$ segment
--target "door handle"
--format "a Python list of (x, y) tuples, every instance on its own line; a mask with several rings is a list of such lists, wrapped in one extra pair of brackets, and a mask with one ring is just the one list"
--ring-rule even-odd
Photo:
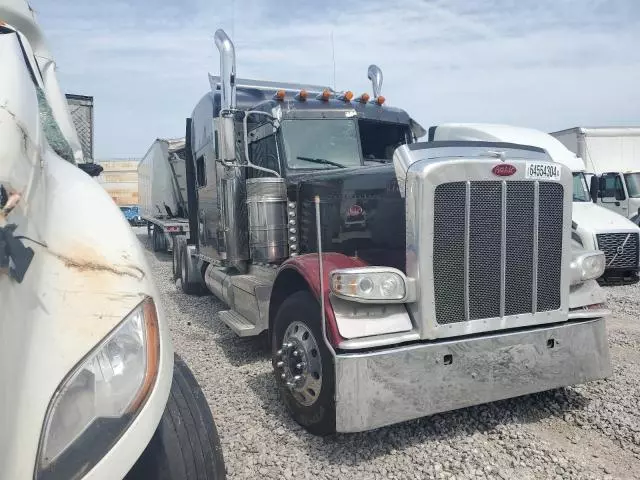
[(616, 201), (615, 204), (616, 206), (620, 206), (620, 202), (618, 201)]

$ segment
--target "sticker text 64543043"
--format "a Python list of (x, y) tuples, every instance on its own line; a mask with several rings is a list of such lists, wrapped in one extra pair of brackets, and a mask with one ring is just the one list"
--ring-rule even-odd
[(525, 178), (530, 179), (550, 180), (559, 181), (561, 178), (561, 169), (560, 165), (550, 163), (534, 162), (527, 162), (526, 165)]

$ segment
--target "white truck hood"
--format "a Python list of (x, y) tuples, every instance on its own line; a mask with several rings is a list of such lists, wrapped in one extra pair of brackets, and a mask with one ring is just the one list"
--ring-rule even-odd
[(572, 207), (573, 211), (572, 216), (573, 221), (577, 223), (580, 230), (589, 231), (593, 233), (607, 233), (640, 232), (640, 228), (623, 216), (599, 205), (589, 202), (573, 202)]
[[(0, 479), (32, 478), (41, 431), (47, 408), (55, 391), (70, 372), (126, 315), (146, 297), (158, 298), (141, 245), (124, 217), (103, 188), (79, 168), (57, 156), (49, 145), (40, 120), (36, 89), (23, 61), (16, 35), (4, 34), (0, 36), (0, 64), (3, 68), (0, 77), (0, 183), (17, 201), (14, 208), (0, 209), (0, 227), (10, 224), (18, 225), (13, 237), (21, 236), (23, 244), (35, 252), (22, 283), (11, 277), (6, 270), (0, 272), (0, 379), (2, 383), (0, 401)], [(168, 329), (159, 309), (159, 331), (163, 350), (160, 371), (172, 362), (172, 355)]]

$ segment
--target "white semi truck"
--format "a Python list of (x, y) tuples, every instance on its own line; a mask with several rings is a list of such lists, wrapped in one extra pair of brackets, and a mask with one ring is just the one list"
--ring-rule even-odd
[(602, 280), (629, 281), (636, 281), (640, 266), (639, 251), (640, 228), (629, 220), (609, 210), (591, 202), (586, 175), (586, 170), (582, 159), (568, 149), (558, 140), (549, 134), (535, 129), (505, 125), (461, 123), (448, 123), (429, 128), (429, 140), (469, 140), (510, 142), (535, 146), (546, 150), (553, 160), (566, 166), (571, 170), (573, 179), (573, 203), (572, 208), (573, 236), (584, 248), (602, 250), (606, 257), (606, 266)]
[(23, 0), (0, 0), (0, 462), (0, 480), (132, 479), (166, 478), (175, 479), (221, 479), (226, 475), (218, 437), (209, 407), (191, 372), (179, 357), (174, 357), (168, 325), (141, 245), (113, 200), (89, 175), (100, 171), (85, 161), (65, 98), (58, 85), (55, 64), (30, 6)]
[(210, 78), (211, 90), (204, 94), (186, 123), (186, 169), (190, 238), (182, 243), (177, 260), (183, 289), (207, 288), (229, 306), (219, 318), (241, 337), (267, 333), (271, 346), (274, 375), (284, 403), (295, 420), (313, 434), (362, 431), (444, 411), (607, 377), (611, 372), (604, 319), (608, 313), (604, 293), (595, 280), (604, 272), (603, 252), (586, 249), (571, 239), (572, 175), (568, 168), (555, 162), (542, 148), (502, 142), (418, 142), (425, 131), (404, 110), (388, 106), (380, 92), (383, 73), (375, 65), (368, 68), (374, 95), (336, 92), (327, 87), (241, 79), (236, 75), (235, 46), (223, 30), (213, 36), (221, 55), (220, 76)]
[(593, 201), (624, 216), (633, 219), (637, 224), (640, 210), (640, 127), (576, 127), (564, 130), (550, 133), (585, 162), (586, 170), (589, 175), (591, 193)]

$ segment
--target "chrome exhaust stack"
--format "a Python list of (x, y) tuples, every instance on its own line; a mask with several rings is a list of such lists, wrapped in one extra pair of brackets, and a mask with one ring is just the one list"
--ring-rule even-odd
[(372, 84), (374, 99), (380, 96), (383, 79), (383, 75), (381, 69), (377, 65), (373, 64), (368, 67), (368, 79), (371, 80)]
[(221, 95), (221, 106), (222, 110), (228, 110), (235, 109), (236, 105), (236, 68), (235, 49), (233, 43), (226, 33), (222, 29), (218, 29), (215, 33), (214, 38), (216, 46), (220, 53), (220, 73)]

